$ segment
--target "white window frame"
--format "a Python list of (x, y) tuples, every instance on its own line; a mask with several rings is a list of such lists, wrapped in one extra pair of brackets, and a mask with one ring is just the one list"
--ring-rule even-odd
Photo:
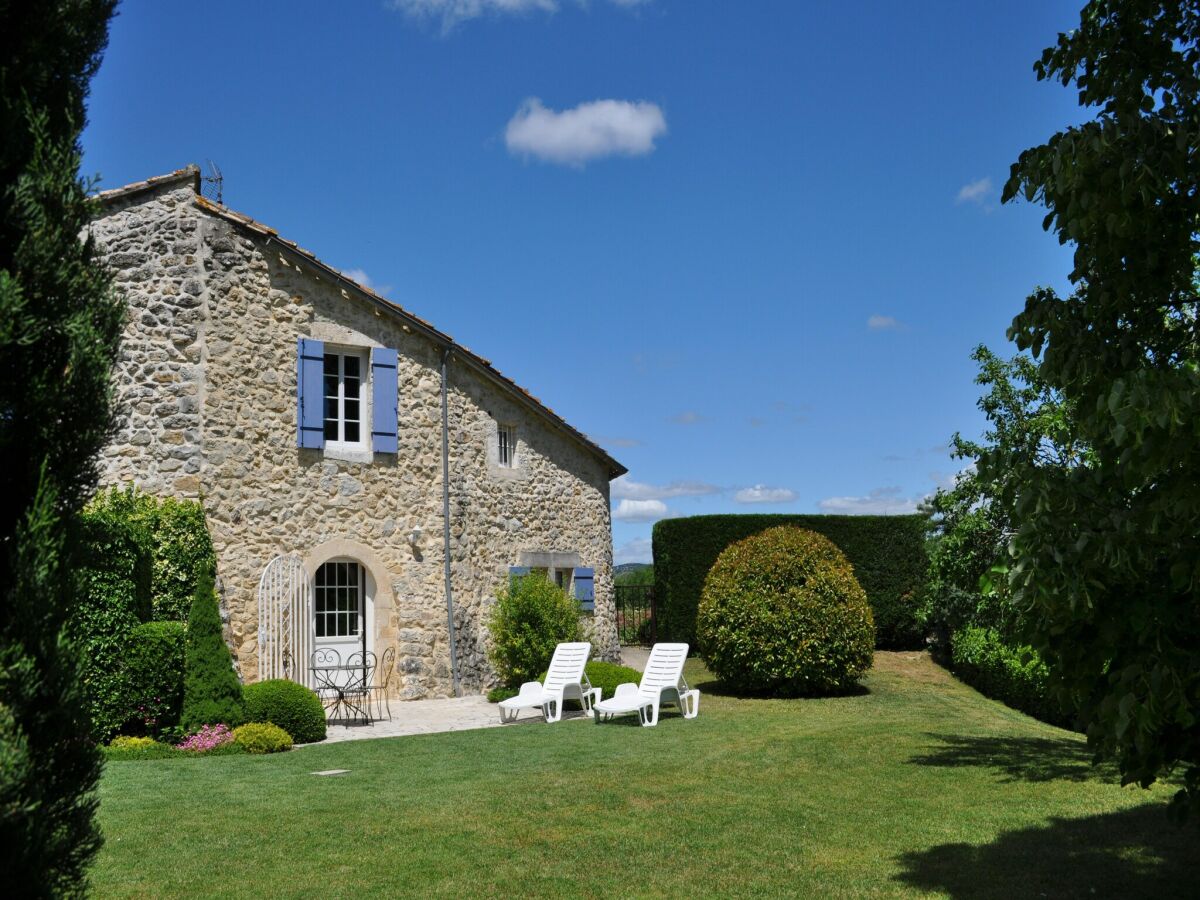
[[(350, 646), (361, 649), (364, 642), (364, 635), (367, 625), (366, 569), (361, 563), (352, 559), (339, 557), (329, 560), (318, 568), (317, 575), (327, 566), (338, 564), (354, 566), (357, 573), (357, 585), (318, 585), (315, 574), (313, 581), (313, 627), (314, 639), (322, 645), (332, 644)], [(323, 610), (318, 610), (318, 599), (327, 600), (329, 591), (334, 591), (343, 588), (353, 587), (357, 594), (357, 607), (356, 614), (329, 608), (328, 603)], [(332, 618), (335, 622), (339, 615), (354, 615), (356, 633), (347, 635), (317, 635), (316, 622), (321, 617), (326, 623)]]
[[(514, 469), (518, 467), (517, 450), (517, 431), (516, 426), (497, 423), (497, 463), (499, 467), (507, 469)], [(507, 450), (507, 459), (504, 451)]]
[[(338, 359), (337, 417), (337, 439), (325, 437), (325, 449), (335, 453), (357, 452), (368, 451), (372, 425), (370, 420), (371, 412), (368, 404), (370, 368), (369, 352), (364, 348), (331, 346), (327, 344), (324, 351), (325, 357), (334, 356)], [(357, 358), (359, 363), (358, 408), (359, 440), (349, 441), (344, 439), (346, 422), (345, 411), (346, 392), (345, 387), (345, 360), (350, 357)], [(322, 390), (322, 414), (327, 397), (325, 390), (325, 375), (323, 367)], [(323, 416), (323, 427), (330, 421)]]

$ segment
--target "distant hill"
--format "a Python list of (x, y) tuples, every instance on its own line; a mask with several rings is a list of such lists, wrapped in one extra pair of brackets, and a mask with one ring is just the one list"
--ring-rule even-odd
[(625, 573), (632, 572), (651, 567), (651, 564), (641, 563), (624, 563), (626, 564), (615, 565), (613, 569), (614, 575), (619, 575)]

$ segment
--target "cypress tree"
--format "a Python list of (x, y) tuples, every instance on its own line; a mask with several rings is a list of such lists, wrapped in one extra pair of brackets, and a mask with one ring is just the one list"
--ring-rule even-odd
[(81, 702), (75, 651), (63, 631), (73, 594), (70, 523), (95, 485), (95, 458), (111, 427), (110, 376), (125, 313), (89, 241), (80, 241), (90, 218), (86, 186), (79, 180), (80, 135), (89, 80), (98, 68), (114, 0), (62, 0), (40, 3), (0, 1), (0, 427), (0, 629), (0, 865), (5, 893), (13, 897), (81, 894), (85, 869), (101, 842), (94, 818), (100, 761)]
[(232, 727), (243, 724), (244, 712), (241, 685), (233, 668), (231, 655), (224, 641), (212, 574), (205, 571), (198, 581), (189, 616), (186, 649), (184, 696), (181, 723), (188, 732), (197, 730), (203, 725), (227, 724)]

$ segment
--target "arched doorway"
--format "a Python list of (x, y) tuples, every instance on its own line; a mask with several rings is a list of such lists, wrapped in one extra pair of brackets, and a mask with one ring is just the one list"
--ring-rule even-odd
[(357, 560), (349, 557), (336, 557), (322, 563), (317, 567), (313, 578), (312, 609), (313, 650), (335, 650), (343, 663), (356, 652), (373, 652), (374, 614), (374, 581), (367, 567)]

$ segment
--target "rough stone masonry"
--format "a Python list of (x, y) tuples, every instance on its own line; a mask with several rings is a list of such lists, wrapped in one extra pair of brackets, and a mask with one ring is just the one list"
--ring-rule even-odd
[[(311, 576), (327, 560), (352, 560), (363, 566), (370, 603), (369, 648), (378, 655), (393, 646), (397, 657), (391, 692), (401, 698), (447, 696), (452, 689), (443, 568), (441, 361), (448, 337), (332, 270), (267, 227), (199, 197), (197, 170), (193, 167), (100, 195), (101, 210), (91, 229), (130, 308), (116, 374), (119, 422), (102, 459), (102, 482), (203, 501), (217, 553), (219, 583), (229, 642), (244, 680), (257, 677), (258, 581), (269, 561), (281, 553), (298, 553)], [(467, 350), (450, 344), (448, 392), (450, 560), (461, 685), (469, 693), (495, 684), (486, 652), (488, 606), (513, 565), (594, 567), (595, 611), (589, 625), (596, 658), (616, 659), (619, 653), (613, 602), (609, 481), (625, 471), (613, 458)], [(398, 452), (353, 454), (297, 446), (297, 337), (353, 348), (387, 347), (398, 350)], [(499, 426), (516, 436), (516, 466), (502, 466), (496, 455)]]

